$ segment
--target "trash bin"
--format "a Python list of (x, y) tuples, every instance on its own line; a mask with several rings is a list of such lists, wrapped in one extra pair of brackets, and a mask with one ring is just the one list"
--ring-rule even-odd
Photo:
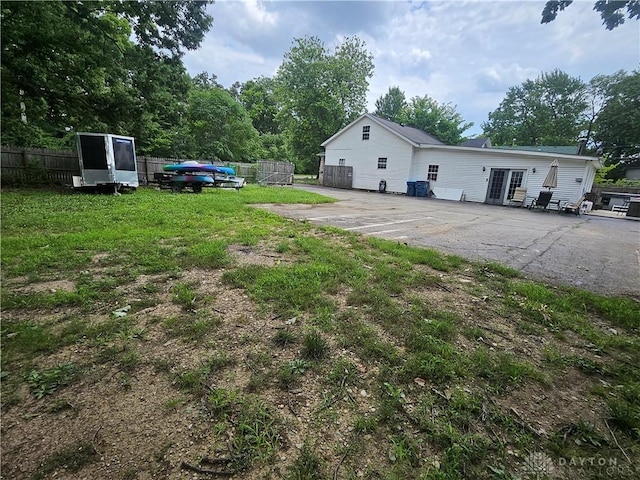
[(416, 184), (416, 196), (419, 197), (427, 197), (428, 187), (428, 181), (417, 181)]
[(378, 188), (379, 193), (385, 193), (387, 187), (386, 180), (381, 180), (379, 183), (379, 190)]
[(414, 181), (408, 181), (407, 184), (407, 191), (406, 195), (409, 196), (416, 196), (416, 182)]

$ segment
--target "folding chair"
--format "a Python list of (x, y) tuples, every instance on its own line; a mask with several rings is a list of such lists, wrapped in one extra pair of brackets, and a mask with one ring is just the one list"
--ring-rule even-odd
[(543, 191), (539, 193), (539, 194), (537, 199), (533, 199), (531, 203), (528, 208), (530, 209), (538, 208), (542, 208), (544, 212), (547, 209), (551, 200), (553, 193), (552, 191)]
[(521, 207), (523, 206), (526, 198), (526, 195), (527, 189), (523, 187), (516, 187), (514, 191), (513, 197), (510, 199), (509, 206), (513, 206), (515, 205)]

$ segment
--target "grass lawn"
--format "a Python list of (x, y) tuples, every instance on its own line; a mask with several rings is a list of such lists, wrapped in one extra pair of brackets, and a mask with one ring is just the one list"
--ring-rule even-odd
[(539, 284), (500, 264), (471, 262), (459, 257), (279, 217), (255, 206), (266, 203), (319, 203), (331, 200), (299, 189), (248, 186), (240, 191), (212, 189), (198, 195), (145, 189), (119, 196), (33, 190), (2, 191), (2, 421), (1, 468), (5, 478), (138, 478), (337, 479), (398, 479), (637, 478), (640, 456), (640, 306), (631, 298), (602, 297), (582, 290)]

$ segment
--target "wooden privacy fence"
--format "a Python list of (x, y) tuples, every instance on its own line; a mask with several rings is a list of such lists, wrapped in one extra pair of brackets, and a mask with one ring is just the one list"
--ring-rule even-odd
[(287, 162), (267, 160), (259, 160), (257, 163), (257, 182), (261, 185), (292, 185), (293, 183), (295, 167), (293, 163)]
[[(72, 176), (81, 175), (77, 153), (72, 151), (57, 151), (46, 149), (23, 148), (3, 146), (1, 150), (1, 179), (3, 184), (44, 184), (73, 185)], [(294, 165), (288, 162), (265, 160), (260, 160), (256, 163), (228, 163), (214, 162), (214, 164), (233, 167), (237, 176), (245, 178), (246, 182), (267, 185), (280, 184), (293, 184)], [(137, 168), (140, 185), (146, 185), (154, 180), (154, 173), (163, 172), (163, 165), (186, 161), (183, 159), (137, 156)]]
[(3, 146), (1, 150), (1, 178), (3, 184), (72, 184), (72, 176), (80, 174), (80, 170), (77, 155), (74, 151), (58, 151), (43, 149), (7, 147)]
[(337, 166), (325, 165), (323, 176), (323, 186), (329, 187), (349, 189), (352, 189), (353, 171), (353, 167), (349, 166)]

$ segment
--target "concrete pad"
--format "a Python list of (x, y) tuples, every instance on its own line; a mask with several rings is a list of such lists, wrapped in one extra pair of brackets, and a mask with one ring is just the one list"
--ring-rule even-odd
[(474, 260), (497, 261), (523, 272), (526, 276), (551, 283), (573, 285), (599, 293), (640, 297), (640, 222), (626, 221), (622, 215), (612, 218), (590, 214), (581, 216), (529, 210), (525, 208), (502, 207), (468, 202), (458, 202), (354, 190), (344, 190), (297, 184), (294, 188), (300, 188), (337, 199), (337, 203), (314, 205), (269, 205), (263, 207), (289, 218), (305, 219), (317, 224), (337, 227), (365, 235), (375, 236), (423, 247), (430, 247)]

